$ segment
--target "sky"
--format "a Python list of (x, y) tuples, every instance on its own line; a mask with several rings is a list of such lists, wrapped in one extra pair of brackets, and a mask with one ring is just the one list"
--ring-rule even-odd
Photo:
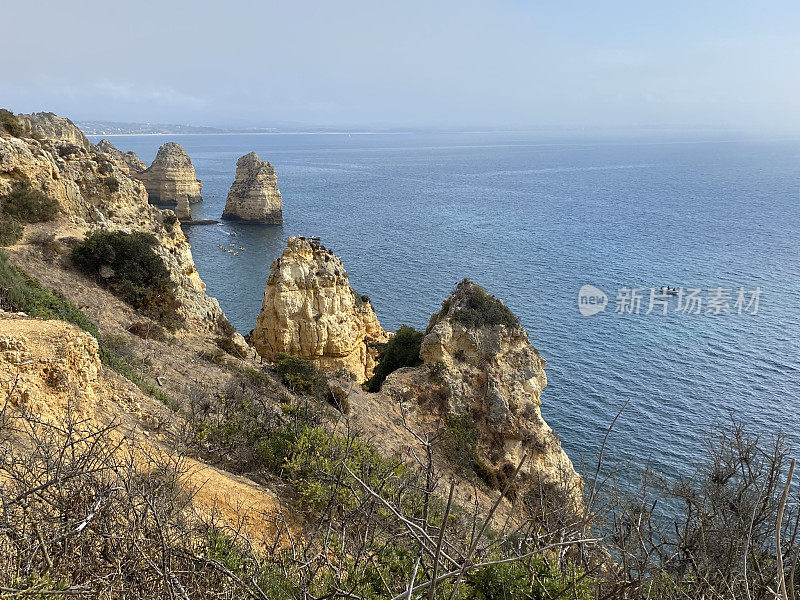
[(797, 0), (752, 2), (724, 1), (508, 0), (316, 0), (140, 1), (136, 2), (27, 0), (4, 3), (0, 53), (5, 57), (0, 82), (0, 105), (16, 112), (47, 110), (78, 120), (101, 120), (237, 127), (308, 126), (337, 127), (495, 129), (511, 128), (708, 129), (786, 133), (800, 131), (800, 4)]

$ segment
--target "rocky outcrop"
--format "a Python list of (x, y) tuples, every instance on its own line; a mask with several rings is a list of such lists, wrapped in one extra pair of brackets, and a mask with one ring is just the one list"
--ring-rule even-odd
[[(30, 469), (25, 475), (32, 478), (36, 467), (50, 468), (52, 462), (34, 459), (37, 446), (31, 443), (34, 424), (54, 424), (57, 432), (66, 432), (69, 423), (86, 439), (94, 439), (94, 433), (103, 430), (107, 432), (99, 441), (110, 444), (98, 451), (98, 462), (107, 450), (115, 453), (120, 461), (139, 461), (143, 470), (157, 458), (184, 465), (174, 471), (183, 489), (194, 490), (191, 495), (193, 508), (206, 519), (219, 518), (231, 527), (244, 525), (253, 538), (276, 531), (274, 523), (268, 516), (279, 509), (278, 499), (272, 491), (245, 478), (204, 464), (184, 456), (172, 456), (171, 434), (186, 427), (185, 421), (159, 401), (144, 394), (133, 384), (104, 366), (100, 359), (97, 342), (94, 337), (72, 325), (61, 321), (33, 319), (0, 311), (0, 397), (4, 402), (3, 417), (11, 423), (27, 423), (28, 427), (4, 427), (3, 443), (15, 448), (20, 458), (31, 451)], [(41, 471), (35, 474), (44, 480), (54, 477), (55, 472)], [(69, 446), (80, 455), (83, 445)]]
[(282, 352), (311, 360), (321, 368), (328, 370), (347, 369), (360, 383), (369, 378), (374, 370), (376, 352), (371, 345), (387, 341), (387, 335), (379, 323), (369, 299), (356, 293), (350, 286), (349, 279), (340, 259), (318, 242), (292, 236), (280, 257), (272, 264), (260, 313), (250, 339), (260, 355), (269, 359)]
[(108, 155), (93, 150), (89, 151), (69, 140), (40, 140), (0, 135), (0, 197), (8, 192), (17, 181), (28, 180), (35, 187), (58, 200), (63, 221), (59, 225), (72, 236), (81, 235), (90, 229), (134, 230), (152, 233), (159, 242), (154, 249), (163, 260), (176, 286), (176, 294), (181, 304), (180, 311), (184, 316), (210, 328), (222, 313), (217, 301), (205, 293), (206, 288), (195, 267), (189, 243), (171, 211), (163, 211), (148, 203), (148, 196), (142, 183), (129, 177), (119, 163)]
[(511, 472), (524, 455), (528, 456), (520, 472), (531, 480), (565, 489), (575, 506), (580, 505), (581, 480), (555, 434), (540, 415), (541, 395), (547, 383), (544, 367), (545, 361), (531, 344), (525, 331), (511, 311), (499, 300), (489, 295), (478, 285), (464, 279), (431, 319), (421, 346), (420, 356), (424, 363), (421, 367), (402, 369), (389, 375), (381, 391), (395, 400), (416, 405), (417, 410), (437, 417), (465, 419), (477, 431), (476, 450), (486, 472), (495, 472), (501, 480), (502, 474)]
[(102, 139), (94, 148), (98, 151), (110, 156), (127, 175), (136, 175), (146, 170), (146, 166), (133, 151), (123, 152), (114, 147), (108, 139)]
[(69, 142), (78, 146), (87, 151), (91, 148), (91, 144), (81, 130), (69, 119), (47, 112), (24, 114), (16, 115), (23, 128), (23, 137), (33, 138), (39, 140), (57, 140), (63, 142)]
[(191, 219), (190, 205), (188, 197), (184, 193), (178, 197), (176, 204), (175, 213), (177, 217), (180, 221), (185, 221)]
[(282, 199), (281, 194), (277, 187), (277, 179), (274, 167), (268, 162), (262, 162), (254, 151), (238, 159), (235, 179), (228, 194), (222, 219), (239, 220), (249, 222), (267, 224), (279, 224), (283, 222), (282, 215)]
[(188, 155), (178, 143), (168, 142), (161, 146), (152, 164), (144, 172), (137, 174), (136, 178), (143, 182), (147, 190), (150, 201), (159, 204), (176, 204), (178, 198), (182, 195), (186, 195), (191, 203), (200, 202), (202, 199), (201, 194), (202, 184), (196, 177), (194, 168)]

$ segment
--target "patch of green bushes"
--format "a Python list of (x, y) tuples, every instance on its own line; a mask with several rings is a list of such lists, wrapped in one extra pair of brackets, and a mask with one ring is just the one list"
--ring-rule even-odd
[(95, 278), (126, 303), (162, 324), (166, 329), (175, 330), (183, 321), (178, 311), (179, 304), (175, 294), (175, 285), (171, 280), (162, 259), (155, 253), (156, 239), (152, 234), (141, 232), (126, 233), (119, 231), (96, 231), (88, 234), (72, 251), (72, 259), (80, 269)]
[(14, 113), (6, 109), (0, 109), (0, 130), (4, 131), (9, 134), (15, 137), (20, 137), (24, 134), (24, 129), (18, 118), (16, 117)]
[(58, 214), (58, 204), (56, 200), (48, 196), (40, 190), (33, 188), (29, 180), (20, 180), (15, 183), (12, 188), (4, 197), (0, 198), (0, 246), (12, 245), (21, 239), (23, 232), (23, 223), (34, 223), (52, 220)]
[(326, 377), (317, 368), (313, 362), (302, 358), (282, 353), (275, 356), (275, 367), (283, 383), (293, 392), (311, 395), (322, 401), (328, 401), (330, 397), (330, 388)]
[[(297, 485), (303, 506), (310, 511), (319, 510), (331, 501), (332, 495), (336, 494), (336, 502), (346, 510), (351, 510), (363, 502), (365, 493), (352, 477), (345, 474), (345, 485), (336, 485), (326, 474), (336, 473), (342, 462), (354, 473), (374, 489), (383, 489), (390, 497), (393, 486), (400, 486), (411, 476), (407, 468), (398, 462), (385, 459), (374, 449), (358, 437), (349, 438), (329, 433), (324, 427), (301, 423), (289, 425), (274, 434), (264, 438), (260, 447), (260, 451), (265, 467), (291, 481)], [(410, 494), (403, 500), (415, 506), (422, 500)]]
[(479, 434), (478, 425), (470, 415), (448, 415), (444, 420), (446, 429), (442, 444), (442, 450), (448, 460), (468, 475), (472, 473), (492, 489), (501, 489), (505, 479), (501, 471), (490, 466), (479, 457), (477, 444)]
[(13, 218), (0, 216), (0, 246), (9, 246), (14, 244), (22, 238), (23, 232), (23, 228), (20, 222)]
[(58, 210), (58, 201), (33, 187), (29, 180), (20, 180), (15, 183), (11, 190), (2, 200), (2, 211), (3, 215), (25, 223), (33, 223), (49, 221), (56, 217)]
[(134, 383), (144, 392), (161, 401), (174, 410), (177, 408), (176, 402), (168, 395), (153, 385), (144, 380), (134, 368), (111, 348), (103, 342), (97, 327), (84, 313), (56, 291), (42, 286), (38, 281), (10, 263), (6, 252), (0, 251), (0, 308), (13, 312), (23, 312), (32, 317), (69, 322), (87, 332), (97, 340), (99, 345), (99, 355), (103, 363)]
[[(499, 325), (510, 327), (519, 327), (519, 321), (509, 308), (494, 296), (489, 294), (481, 287), (475, 284), (465, 285), (466, 295), (466, 303), (455, 310), (451, 317), (453, 321), (461, 324), (468, 328)], [(448, 311), (450, 308), (450, 303), (446, 301)], [(442, 308), (445, 309), (445, 303)]]
[(365, 383), (365, 390), (372, 392), (377, 392), (388, 375), (399, 368), (417, 366), (423, 363), (419, 355), (424, 333), (406, 325), (402, 325), (394, 336), (385, 344), (381, 344), (378, 348), (378, 362), (372, 378)]
[(358, 293), (351, 285), (350, 290), (353, 296), (355, 305), (358, 308), (362, 307), (362, 306), (371, 302), (369, 296)]
[[(271, 600), (299, 600), (305, 597), (300, 588), (289, 579), (279, 565), (274, 563), (264, 562), (263, 558), (257, 557), (253, 553), (238, 546), (230, 535), (219, 529), (211, 527), (206, 532), (206, 543), (207, 555), (241, 580), (255, 583), (259, 591)], [(232, 590), (226, 590), (229, 594)]]

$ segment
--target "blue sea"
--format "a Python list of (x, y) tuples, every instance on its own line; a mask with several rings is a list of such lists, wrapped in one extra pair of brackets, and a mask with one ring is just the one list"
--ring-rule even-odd
[[(411, 133), (399, 134), (116, 136), (111, 141), (122, 150), (133, 150), (149, 165), (161, 143), (177, 140), (188, 152), (203, 183), (204, 202), (193, 207), (194, 218), (220, 218), (238, 157), (252, 150), (275, 165), (284, 203), (284, 226), (223, 225), (187, 227), (199, 273), (236, 327), (245, 334), (254, 326), (270, 265), (280, 253), (289, 235), (317, 235), (343, 259), (354, 287), (371, 298), (383, 326), (393, 331), (405, 323), (422, 329), (460, 278), (469, 277), (503, 300), (520, 317), (534, 345), (547, 360), (548, 386), (543, 395), (542, 411), (578, 467), (590, 471), (609, 424), (624, 403), (630, 401), (611, 434), (608, 447), (609, 466), (650, 465), (668, 475), (690, 474), (710, 427), (736, 419), (763, 435), (783, 431), (797, 448), (800, 437), (800, 139), (709, 138), (662, 136), (590, 139), (523, 133)], [(666, 316), (658, 294), (662, 286), (699, 289), (700, 315), (676, 311), (678, 298), (669, 296)], [(578, 291), (591, 284), (609, 296), (605, 310), (591, 317), (579, 313)], [(234, 241), (245, 249), (234, 257), (217, 247)], [(637, 315), (629, 291), (634, 287), (641, 299)], [(656, 288), (654, 309), (649, 315), (651, 288)]]

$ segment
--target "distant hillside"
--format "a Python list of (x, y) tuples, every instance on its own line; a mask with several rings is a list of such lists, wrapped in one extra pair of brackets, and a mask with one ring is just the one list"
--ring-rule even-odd
[(200, 133), (222, 133), (224, 130), (218, 128), (184, 125), (172, 124), (137, 123), (105, 121), (76, 121), (76, 125), (87, 135), (141, 134), (177, 134)]

